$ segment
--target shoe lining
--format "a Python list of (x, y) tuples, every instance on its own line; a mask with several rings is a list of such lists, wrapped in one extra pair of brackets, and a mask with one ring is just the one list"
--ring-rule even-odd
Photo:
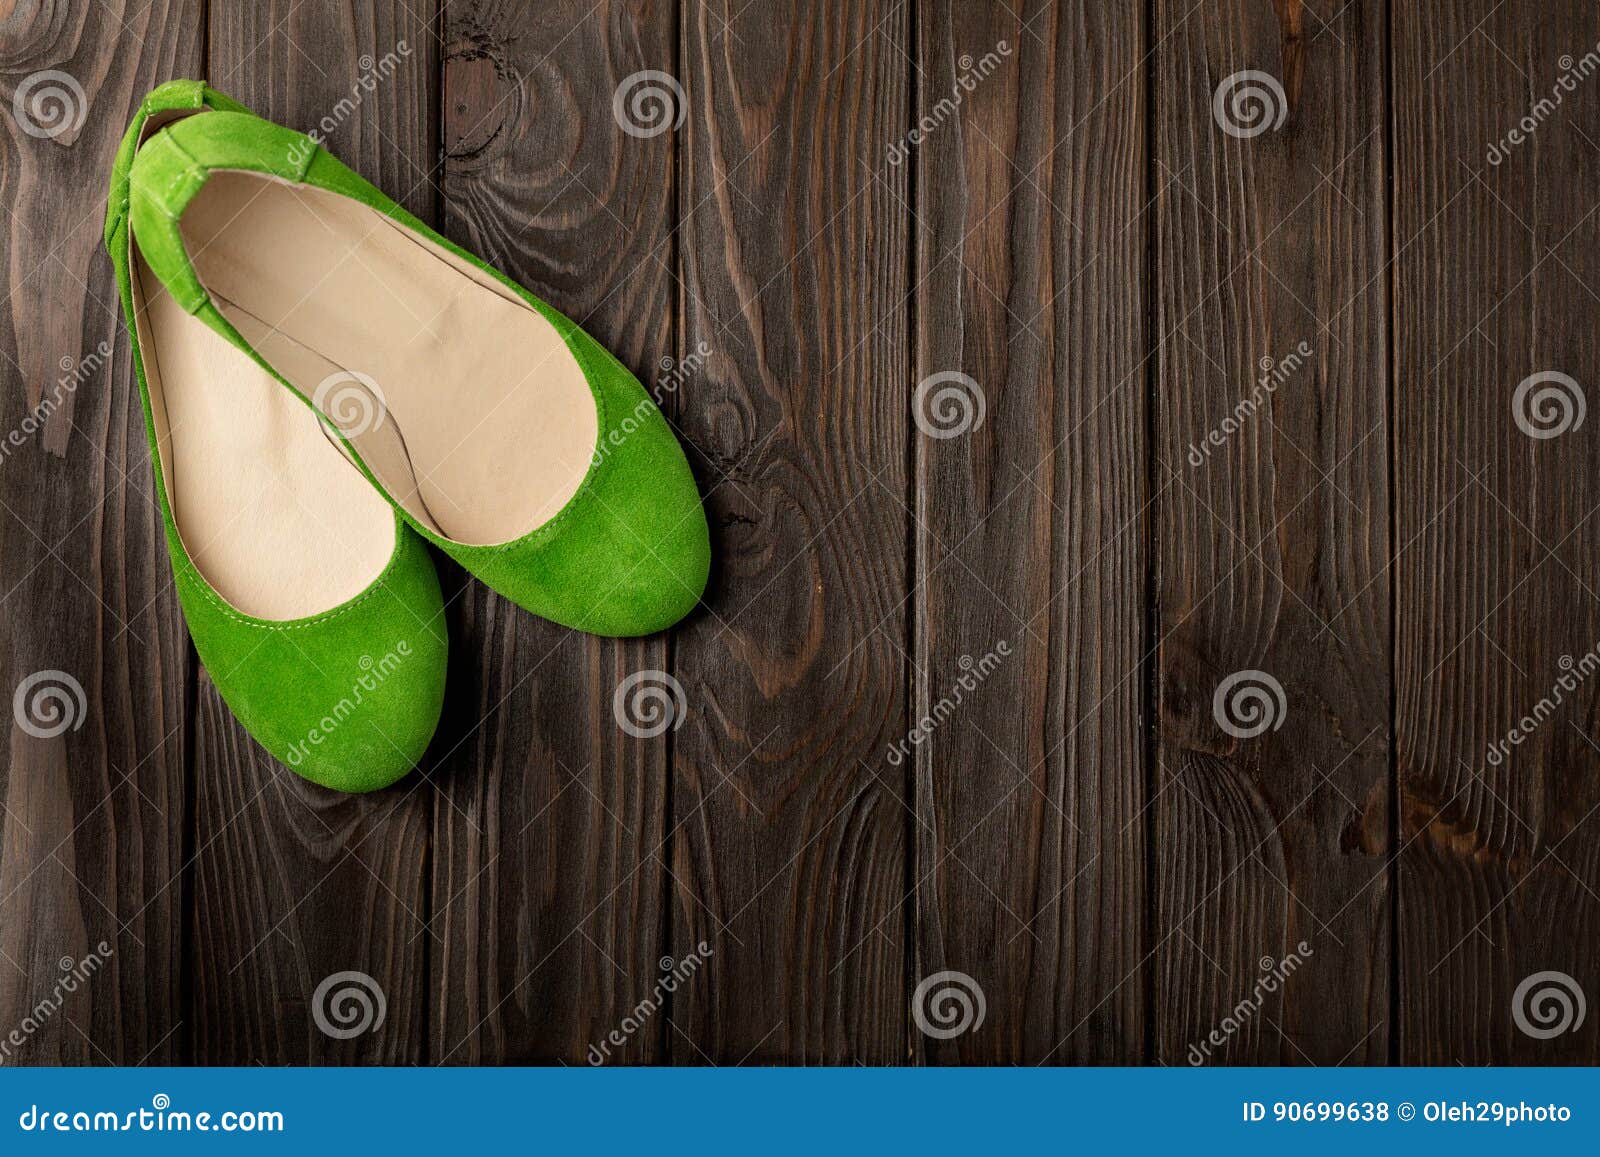
[(452, 541), (482, 545), (513, 541), (547, 522), (571, 499), (589, 470), (599, 428), (590, 385), (556, 328), (493, 278), (360, 202), (317, 188), (241, 171), (214, 172), (179, 224), (197, 274), (219, 310), (268, 362), (337, 424), (390, 495), (422, 523)]
[(130, 237), (130, 269), (135, 323), (149, 392), (163, 479), (179, 534), (194, 566), (226, 602), (245, 614), (272, 621), (296, 619), (326, 611), (366, 590), (385, 569), (395, 549), (396, 521), (393, 512), (355, 468), (328, 443), (314, 414), (251, 360), (175, 302), (152, 272)]

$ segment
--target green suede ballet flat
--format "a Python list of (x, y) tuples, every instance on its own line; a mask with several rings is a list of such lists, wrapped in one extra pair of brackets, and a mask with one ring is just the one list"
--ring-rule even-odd
[(535, 614), (588, 633), (618, 636), (645, 635), (671, 626), (698, 604), (709, 570), (709, 535), (702, 504), (683, 450), (656, 406), (633, 375), (571, 320), (427, 227), (308, 138), (217, 99), (209, 111), (167, 124), (151, 135), (132, 161), (130, 222), (140, 250), (177, 303), (247, 354), (321, 414), (355, 463), (408, 524), (495, 590)]
[(309, 780), (340, 791), (363, 792), (385, 787), (413, 768), (432, 737), (442, 703), (447, 645), (439, 584), (425, 544), (351, 465), (313, 411), (285, 391), (265, 369), (195, 318), (193, 304), (166, 291), (129, 225), (130, 175), (144, 149), (178, 124), (240, 114), (238, 105), (194, 82), (178, 81), (158, 87), (141, 105), (116, 155), (104, 238), (115, 270), (133, 355), (159, 502), (180, 603), (197, 652), (212, 681), (241, 723), (272, 755)]

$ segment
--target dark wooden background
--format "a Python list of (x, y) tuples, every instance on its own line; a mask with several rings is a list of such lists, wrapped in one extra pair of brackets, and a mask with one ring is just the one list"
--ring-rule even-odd
[[(1594, 3), (1487, 0), (497, 0), (0, 0), (0, 97), (43, 68), (73, 75), (89, 106), (81, 129), (45, 140), (0, 114), (0, 425), (16, 430), (64, 364), (110, 340), (114, 355), (0, 467), (0, 690), (46, 667), (72, 673), (88, 693), (84, 726), (49, 740), (12, 728), (0, 786), (0, 1036), (102, 939), (115, 955), (8, 1063), (578, 1062), (654, 988), (662, 959), (711, 946), (703, 968), (614, 1053), (623, 1063), (1186, 1063), (1187, 1053), (1301, 940), (1314, 954), (1215, 1054), (1223, 1063), (1596, 1063), (1600, 1014), (1547, 1041), (1517, 1029), (1512, 994), (1525, 976), (1554, 969), (1600, 1003), (1600, 679), (1579, 689), (1498, 767), (1484, 754), (1600, 637), (1600, 416), (1554, 439), (1530, 439), (1513, 420), (1513, 391), (1532, 372), (1559, 369), (1600, 400), (1600, 76), (1584, 79), (1500, 165), (1487, 153), (1600, 37)], [(703, 609), (671, 633), (642, 641), (600, 641), (533, 619), (441, 561), (453, 643), (446, 717), (425, 765), (389, 792), (352, 799), (313, 789), (266, 757), (231, 718), (195, 660), (176, 605), (100, 220), (112, 151), (142, 94), (171, 76), (201, 76), (275, 120), (309, 130), (401, 41), (410, 54), (328, 137), (341, 159), (587, 326), (647, 381), (703, 343), (708, 356), (669, 402), (708, 500), (717, 561)], [(689, 706), (678, 731), (638, 740), (616, 726), (612, 690), (637, 669), (670, 670)], [(317, 984), (345, 969), (368, 973), (387, 997), (384, 1025), (347, 1041), (328, 1038), (310, 1015)], [(919, 980), (943, 969), (968, 973), (985, 994), (984, 1023), (947, 1041), (920, 1032), (911, 1005)], [(955, 439), (928, 438), (913, 419), (916, 383), (946, 370), (971, 375), (986, 402), (984, 424)], [(1270, 672), (1286, 692), (1281, 728), (1239, 740), (1213, 718), (1214, 689), (1241, 668)], [(1288, 99), (1283, 125), (1247, 140), (1220, 131), (1211, 98), (1225, 76), (1268, 72)], [(682, 84), (681, 124), (654, 137), (622, 132), (611, 105), (622, 80), (650, 68)], [(1302, 340), (1308, 362), (1200, 468), (1186, 452)], [(1000, 640), (1011, 654), (903, 764), (886, 754)], [(925, 113), (938, 121), (903, 165), (887, 153)], [(1001, 66), (968, 93), (959, 76), (1003, 41)]]

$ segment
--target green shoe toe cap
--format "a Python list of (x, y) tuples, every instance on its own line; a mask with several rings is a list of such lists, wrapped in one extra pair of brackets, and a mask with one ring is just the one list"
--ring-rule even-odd
[(600, 402), (602, 425), (592, 469), (577, 493), (554, 519), (523, 539), (497, 547), (469, 547), (442, 541), (438, 544), (494, 588), (532, 612), (569, 627), (594, 634), (622, 637), (646, 635), (671, 627), (694, 609), (704, 592), (710, 569), (709, 531), (699, 491), (685, 455), (669, 424), (634, 376), (577, 326), (565, 321), (565, 337), (586, 372)]
[(179, 595), (196, 649), (212, 681), (236, 717), (271, 755), (308, 780), (342, 792), (369, 792), (391, 785), (416, 766), (433, 735), (442, 706), (447, 652), (446, 632), (437, 578), (424, 544), (402, 523), (394, 556), (382, 576), (361, 595), (323, 614), (283, 623), (246, 617), (224, 603), (191, 568), (178, 562)]

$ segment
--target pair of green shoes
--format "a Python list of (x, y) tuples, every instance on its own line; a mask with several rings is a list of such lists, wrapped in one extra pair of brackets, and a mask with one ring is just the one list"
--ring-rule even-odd
[(381, 789), (414, 768), (438, 725), (448, 652), (441, 594), (427, 542), (522, 608), (573, 629), (616, 637), (649, 634), (674, 624), (698, 603), (709, 572), (709, 533), (689, 463), (665, 419), (633, 375), (571, 320), (423, 224), (304, 135), (266, 121), (199, 81), (176, 80), (156, 88), (140, 106), (115, 158), (105, 231), (132, 343), (159, 499), (181, 605), (199, 657), (231, 710), (268, 751), (310, 781), (350, 793)]

